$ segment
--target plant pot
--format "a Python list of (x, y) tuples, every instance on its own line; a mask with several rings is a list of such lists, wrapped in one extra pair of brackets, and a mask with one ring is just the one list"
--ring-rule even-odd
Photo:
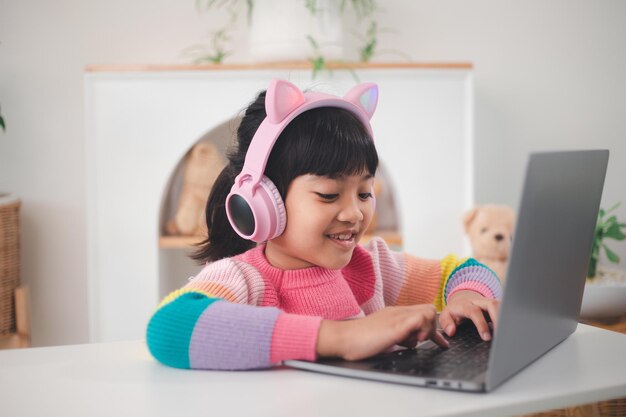
[(314, 55), (313, 49), (307, 36), (311, 36), (319, 46), (321, 52), (326, 60), (340, 60), (343, 55), (343, 26), (339, 2), (331, 0), (325, 0), (317, 2), (319, 9), (314, 15), (306, 8), (304, 2), (289, 0), (264, 0), (253, 8), (249, 34), (250, 56), (257, 62), (306, 60)]
[(599, 267), (595, 279), (588, 278), (586, 283), (581, 310), (581, 318), (586, 319), (600, 319), (605, 320), (614, 319), (626, 316), (626, 271), (615, 270)]

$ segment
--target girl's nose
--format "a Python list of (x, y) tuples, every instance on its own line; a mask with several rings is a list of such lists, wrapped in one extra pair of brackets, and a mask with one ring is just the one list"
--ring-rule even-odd
[(337, 217), (339, 221), (352, 223), (356, 223), (361, 221), (365, 218), (359, 201), (351, 200), (343, 205)]

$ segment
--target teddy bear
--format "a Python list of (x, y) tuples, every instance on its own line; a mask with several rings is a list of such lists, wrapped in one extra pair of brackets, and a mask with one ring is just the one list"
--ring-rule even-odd
[(510, 252), (516, 215), (513, 209), (504, 205), (492, 205), (487, 205), (477, 206), (466, 212), (463, 217), (463, 224), (473, 252), (473, 257), (479, 262), (483, 263), (495, 272), (502, 282), (504, 282), (507, 265)]
[(184, 177), (177, 208), (175, 218), (170, 221), (167, 228), (168, 233), (174, 235), (199, 236), (207, 236), (205, 217), (205, 205), (212, 186), (225, 165), (224, 158), (213, 143), (207, 142), (198, 142), (186, 156), (184, 168)]

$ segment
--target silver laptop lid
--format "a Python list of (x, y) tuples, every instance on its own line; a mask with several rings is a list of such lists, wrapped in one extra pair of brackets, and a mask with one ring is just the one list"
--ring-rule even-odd
[(510, 260), (500, 316), (500, 324), (494, 336), (487, 374), (487, 391), (492, 389), (539, 357), (570, 335), (577, 327), (594, 231), (601, 198), (609, 153), (608, 149), (587, 151), (557, 152), (532, 154), (529, 159)]

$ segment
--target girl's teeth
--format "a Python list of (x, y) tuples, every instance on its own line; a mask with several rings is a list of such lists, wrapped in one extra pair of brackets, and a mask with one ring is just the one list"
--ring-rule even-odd
[(341, 235), (330, 235), (331, 238), (339, 240), (351, 240), (352, 236), (352, 234), (343, 234)]

